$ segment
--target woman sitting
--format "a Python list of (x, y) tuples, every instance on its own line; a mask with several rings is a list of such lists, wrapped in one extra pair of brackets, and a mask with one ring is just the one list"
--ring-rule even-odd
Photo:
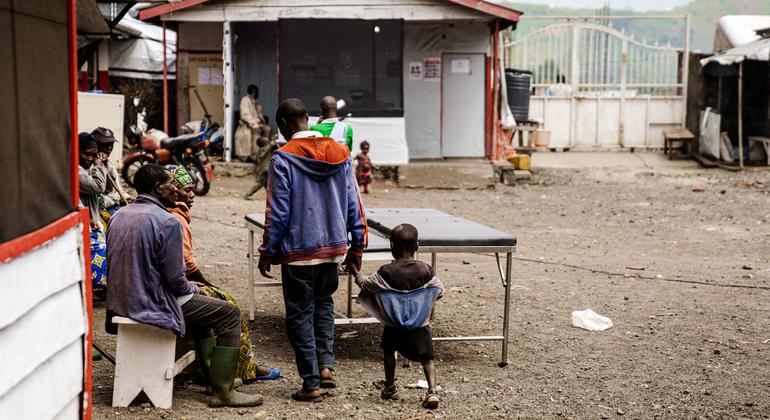
[[(221, 289), (211, 284), (202, 274), (192, 253), (192, 241), (190, 225), (190, 209), (194, 200), (193, 181), (191, 176), (183, 166), (168, 166), (167, 169), (171, 172), (172, 181), (177, 188), (176, 207), (168, 209), (170, 213), (176, 217), (182, 226), (183, 238), (183, 251), (186, 268), (186, 275), (188, 280), (199, 283), (199, 290), (201, 294), (227, 301), (241, 308), (233, 297)], [(276, 367), (268, 369), (257, 365), (250, 338), (248, 321), (241, 311), (241, 348), (237, 373), (244, 383), (248, 383), (258, 380), (271, 380), (280, 377), (281, 369)], [(206, 353), (205, 344), (198, 343), (200, 353)]]

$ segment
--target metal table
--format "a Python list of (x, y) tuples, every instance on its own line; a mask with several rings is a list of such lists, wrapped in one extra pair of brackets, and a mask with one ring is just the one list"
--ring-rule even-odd
[[(505, 298), (504, 305), (502, 336), (480, 336), (434, 337), (434, 341), (502, 341), (501, 367), (507, 365), (512, 254), (516, 249), (516, 237), (481, 224), (432, 209), (407, 208), (367, 209), (366, 214), (369, 227), (369, 245), (363, 256), (363, 261), (391, 261), (388, 236), (395, 226), (402, 223), (413, 224), (419, 231), (420, 253), (431, 253), (431, 264), (435, 272), (437, 265), (437, 253), (494, 253), (501, 278)], [(249, 318), (254, 320), (255, 302), (254, 290), (257, 287), (282, 285), (277, 281), (257, 281), (255, 277), (255, 252), (254, 237), (256, 230), (263, 230), (264, 218), (262, 212), (246, 215), (249, 232)], [(355, 297), (352, 292), (352, 276), (348, 276), (347, 291), (347, 315), (335, 318), (335, 324), (352, 324), (378, 322), (373, 318), (352, 318), (352, 299)], [(500, 263), (500, 256), (503, 252), (506, 256), (505, 270)]]

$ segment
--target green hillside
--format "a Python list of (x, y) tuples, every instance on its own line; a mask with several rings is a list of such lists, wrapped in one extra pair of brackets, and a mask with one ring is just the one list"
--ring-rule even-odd
[[(645, 12), (644, 15), (679, 15), (690, 14), (691, 22), (691, 49), (709, 52), (713, 50), (713, 39), (718, 19), (723, 15), (736, 14), (770, 14), (770, 0), (695, 0), (687, 5), (662, 12)], [(645, 39), (649, 42), (665, 44), (669, 42), (673, 45), (681, 46), (683, 42), (683, 30), (680, 22), (659, 20), (621, 20), (612, 22), (615, 29), (622, 29), (640, 39)], [(598, 9), (553, 7), (543, 5), (513, 2), (508, 2), (506, 5), (525, 13), (517, 31), (519, 36), (523, 35), (534, 28), (552, 22), (544, 21), (526, 21), (527, 15), (545, 16), (568, 15), (598, 15)], [(639, 15), (643, 13), (626, 10), (618, 10), (612, 9), (610, 15)]]

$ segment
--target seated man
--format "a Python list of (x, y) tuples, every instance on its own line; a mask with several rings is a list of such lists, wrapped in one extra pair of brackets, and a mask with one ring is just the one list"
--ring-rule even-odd
[(106, 182), (104, 193), (99, 196), (100, 214), (105, 223), (108, 223), (111, 216), (123, 205), (127, 204), (127, 197), (120, 184), (120, 179), (117, 169), (112, 163), (109, 158), (116, 142), (113, 132), (107, 128), (99, 127), (91, 132), (91, 134), (97, 142), (98, 152), (98, 160), (104, 169), (105, 172)]
[(182, 229), (177, 220), (166, 209), (174, 206), (177, 189), (171, 182), (171, 176), (162, 166), (148, 163), (135, 173), (134, 183), (138, 196), (135, 202), (123, 208), (111, 218), (107, 242), (107, 262), (110, 280), (107, 296), (107, 330), (112, 331), (111, 319), (113, 315), (125, 316), (139, 322), (170, 330), (181, 337), (188, 333), (199, 340), (216, 335), (216, 345), (211, 349), (210, 360), (201, 359), (201, 365), (211, 384), (213, 394), (209, 402), (210, 407), (243, 407), (260, 405), (263, 397), (236, 392), (233, 387), (240, 351), (240, 311), (232, 303), (197, 294), (198, 288), (185, 277)]

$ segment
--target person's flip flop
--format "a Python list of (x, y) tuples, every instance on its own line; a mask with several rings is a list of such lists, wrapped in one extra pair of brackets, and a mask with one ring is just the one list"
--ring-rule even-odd
[(278, 379), (281, 375), (281, 369), (277, 367), (274, 367), (269, 369), (269, 371), (268, 375), (264, 375), (255, 377), (255, 380), (273, 380)]

